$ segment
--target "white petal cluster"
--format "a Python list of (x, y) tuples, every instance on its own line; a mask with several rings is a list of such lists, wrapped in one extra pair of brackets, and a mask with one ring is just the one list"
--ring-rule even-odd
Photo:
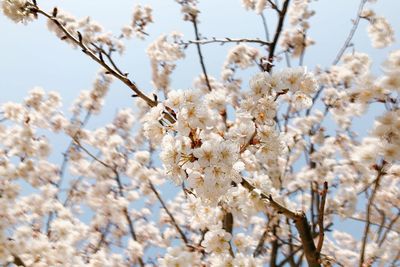
[(297, 0), (292, 2), (292, 3), (289, 7), (288, 15), (290, 19), (291, 28), (287, 28), (283, 31), (283, 35), (280, 43), (283, 49), (291, 52), (291, 56), (294, 58), (300, 57), (307, 47), (308, 47), (316, 43), (311, 39), (307, 33), (307, 32), (310, 27), (309, 23), (309, 19), (315, 14), (315, 11), (309, 9), (310, 0)]
[(383, 68), (385, 75), (380, 79), (379, 83), (378, 83), (380, 87), (386, 88), (392, 91), (400, 91), (400, 50), (396, 50), (392, 52), (391, 52), (388, 59), (383, 63)]
[(112, 76), (108, 75), (103, 72), (99, 72), (94, 82), (93, 81), (93, 86), (90, 91), (86, 90), (82, 90), (80, 95), (73, 105), (72, 110), (75, 114), (79, 113), (81, 108), (82, 108), (91, 113), (96, 114), (100, 112), (102, 107), (104, 103), (104, 99), (107, 93), (112, 81)]
[(182, 48), (179, 44), (183, 35), (177, 32), (172, 32), (170, 36), (162, 35), (149, 45), (146, 51), (150, 59), (151, 66), (152, 70), (152, 82), (154, 87), (158, 90), (164, 91), (165, 94), (169, 91), (170, 81), (170, 76), (175, 67), (175, 63), (174, 62), (185, 57), (185, 55)]
[(258, 49), (249, 46), (244, 44), (241, 44), (236, 46), (229, 51), (226, 59), (224, 64), (224, 68), (228, 68), (231, 66), (236, 66), (242, 69), (244, 69), (254, 65), (254, 62), (258, 59), (259, 55)]
[(370, 23), (367, 29), (368, 33), (368, 35), (371, 39), (372, 45), (375, 48), (382, 48), (386, 47), (390, 45), (394, 42), (394, 33), (393, 29), (385, 17), (378, 16), (374, 16), (368, 19)]
[(193, 266), (197, 266), (201, 265), (201, 254), (197, 252), (192, 252), (188, 251), (186, 247), (171, 247), (167, 249), (167, 253), (163, 256), (165, 257), (159, 259), (159, 266), (165, 267), (176, 266), (188, 267)]
[(188, 21), (198, 21), (198, 18), (197, 18), (200, 11), (199, 10), (197, 6), (197, 5), (199, 1), (197, 0), (175, 0), (177, 3), (181, 5), (181, 12), (183, 15), (183, 20)]
[(241, 0), (243, 7), (247, 10), (253, 10), (258, 14), (262, 14), (263, 10), (270, 7), (271, 6), (268, 2), (267, 0)]
[(2, 9), (3, 13), (10, 19), (14, 21), (15, 23), (19, 23), (20, 22), (25, 23), (33, 19), (33, 15), (30, 9), (32, 7), (30, 2), (26, 0), (3, 0), (1, 1)]

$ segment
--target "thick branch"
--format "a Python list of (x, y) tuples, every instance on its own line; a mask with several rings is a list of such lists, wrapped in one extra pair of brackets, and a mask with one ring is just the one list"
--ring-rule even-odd
[(17, 266), (21, 266), (25, 267), (26, 265), (19, 256), (12, 254), (12, 255), (14, 259), (13, 263)]
[(83, 52), (103, 67), (113, 76), (122, 82), (130, 88), (136, 95), (142, 99), (151, 107), (157, 106), (157, 101), (154, 100), (148, 97), (141, 91), (139, 89), (134, 82), (133, 82), (125, 76), (121, 74), (118, 70), (116, 70), (110, 66), (106, 63), (81, 41), (77, 38), (71, 33), (61, 24), (57, 18), (40, 9), (40, 8), (36, 6), (32, 9), (36, 14), (40, 14), (44, 16), (54, 23), (65, 35), (66, 37), (81, 48)]
[(245, 179), (243, 177), (241, 184), (247, 189), (251, 192), (254, 192), (260, 196), (260, 198), (268, 202), (269, 207), (270, 206), (278, 212), (284, 215), (289, 219), (293, 220), (296, 228), (299, 233), (305, 255), (309, 266), (314, 267), (320, 267), (319, 258), (319, 254), (315, 246), (309, 224), (304, 211), (294, 212), (288, 209), (274, 200), (271, 195), (267, 195), (261, 192), (252, 185)]

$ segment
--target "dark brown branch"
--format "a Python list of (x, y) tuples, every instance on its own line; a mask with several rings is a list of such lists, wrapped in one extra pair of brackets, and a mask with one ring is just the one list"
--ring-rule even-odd
[(369, 232), (370, 224), (371, 224), (370, 219), (372, 204), (374, 203), (374, 199), (379, 188), (380, 184), (380, 180), (383, 175), (383, 170), (382, 170), (385, 164), (386, 163), (382, 163), (382, 165), (378, 171), (377, 177), (375, 181), (374, 187), (371, 195), (368, 201), (366, 209), (367, 209), (366, 214), (366, 222), (363, 234), (363, 236), (360, 255), (359, 267), (362, 267), (365, 259), (365, 250)]
[(279, 18), (277, 26), (273, 40), (270, 46), (269, 47), (268, 63), (266, 69), (267, 73), (271, 71), (273, 66), (274, 56), (275, 50), (281, 33), (283, 29), (284, 20), (287, 12), (290, 1), (291, 0), (286, 0), (283, 4), (281, 12), (277, 13), (279, 14)]
[[(278, 251), (279, 247), (278, 240), (279, 239), (275, 238), (271, 241), (271, 248), (270, 265), (272, 267), (276, 267), (277, 265)], [(272, 235), (275, 236), (276, 236), (277, 232), (276, 231), (277, 226), (275, 224), (272, 229)]]
[(100, 55), (104, 54), (110, 63), (117, 72), (122, 75), (126, 76), (118, 67), (113, 59), (111, 54), (112, 52), (112, 50), (109, 51), (111, 52), (106, 52), (105, 50), (94, 43), (90, 43), (98, 50), (99, 54)]
[(284, 266), (284, 263), (285, 265), (288, 261), (292, 260), (296, 253), (298, 253), (301, 249), (302, 247), (301, 246), (299, 247), (294, 250), (288, 255), (287, 255), (285, 259), (280, 262), (277, 266), (280, 267)]
[(106, 237), (109, 232), (111, 225), (111, 223), (108, 223), (105, 229), (101, 232), (101, 236), (99, 241), (96, 246), (93, 250), (93, 254), (95, 254), (100, 250), (102, 246), (106, 241)]
[(268, 204), (270, 206), (279, 213), (283, 214), (289, 219), (293, 220), (296, 228), (299, 234), (302, 243), (303, 249), (305, 255), (309, 266), (312, 267), (320, 267), (319, 258), (319, 254), (315, 246), (312, 235), (307, 218), (304, 212), (300, 211), (294, 212), (288, 209), (274, 200), (271, 195), (267, 195), (261, 192), (248, 182), (246, 179), (242, 178), (241, 185), (250, 191), (255, 193), (259, 195), (261, 199), (266, 201)]
[(12, 263), (13, 263), (17, 266), (21, 266), (25, 267), (27, 266), (22, 260), (20, 257), (14, 254), (12, 254), (12, 255), (14, 259)]
[(281, 12), (276, 4), (274, 3), (270, 0), (268, 0), (268, 3), (271, 5), (272, 9), (276, 10), (278, 13), (282, 13)]
[(267, 238), (268, 234), (268, 228), (266, 228), (263, 233), (259, 240), (259, 241), (253, 253), (253, 257), (257, 257), (258, 256), (263, 252), (265, 240)]
[(326, 198), (328, 190), (328, 184), (325, 180), (323, 190), (321, 193), (321, 202), (319, 208), (318, 215), (318, 219), (319, 237), (317, 247), (317, 252), (320, 253), (322, 249), (324, 238), (324, 217)]
[[(207, 73), (203, 57), (200, 44), (198, 43), (196, 43), (197, 50), (200, 61), (200, 62), (204, 77), (205, 78), (208, 89), (210, 91), (212, 90)], [(191, 19), (194, 28), (195, 36), (196, 40), (198, 41), (200, 40), (200, 36), (198, 31), (198, 27), (196, 18), (195, 16)]]

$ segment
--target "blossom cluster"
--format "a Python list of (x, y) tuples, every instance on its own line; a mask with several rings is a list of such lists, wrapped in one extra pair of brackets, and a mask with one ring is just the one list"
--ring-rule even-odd
[(124, 27), (123, 27), (122, 31), (124, 35), (128, 38), (132, 36), (132, 32), (133, 33), (139, 38), (143, 40), (145, 35), (148, 35), (145, 31), (148, 25), (149, 24), (153, 22), (152, 11), (151, 7), (150, 6), (146, 6), (142, 7), (141, 5), (137, 5), (134, 9), (133, 14), (133, 16), (131, 24)]

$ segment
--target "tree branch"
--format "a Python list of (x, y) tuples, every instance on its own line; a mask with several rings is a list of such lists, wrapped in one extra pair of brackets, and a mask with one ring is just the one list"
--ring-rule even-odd
[(59, 22), (57, 18), (49, 14), (41, 9), (37, 6), (32, 7), (32, 9), (36, 14), (40, 14), (44, 16), (51, 21), (64, 33), (66, 37), (81, 48), (83, 53), (87, 55), (103, 67), (113, 76), (122, 82), (130, 88), (136, 95), (142, 99), (151, 107), (157, 106), (157, 101), (154, 100), (148, 97), (141, 91), (139, 89), (136, 84), (113, 68), (107, 64), (80, 40), (81, 38), (79, 33), (78, 38), (74, 37), (72, 33), (71, 33)]
[[(207, 73), (203, 57), (200, 45), (199, 43), (196, 43), (197, 50), (200, 61), (201, 66), (206, 82), (209, 91), (211, 91), (212, 90)], [(197, 22), (195, 16), (193, 16), (191, 20), (192, 23), (194, 28), (196, 41), (199, 41), (200, 39)]]
[(380, 184), (380, 180), (384, 173), (383, 172), (383, 168), (385, 165), (385, 163), (382, 163), (382, 165), (379, 169), (378, 172), (377, 177), (375, 180), (374, 187), (371, 195), (368, 201), (366, 214), (366, 222), (363, 234), (363, 236), (360, 255), (359, 267), (362, 267), (364, 263), (365, 257), (365, 250), (369, 232), (370, 224), (371, 224), (370, 219), (372, 204), (374, 203), (374, 199), (379, 188)]
[(274, 200), (271, 195), (266, 195), (249, 183), (246, 179), (242, 178), (241, 186), (242, 185), (251, 192), (258, 194), (262, 200), (266, 200), (269, 206), (270, 206), (278, 212), (284, 215), (289, 219), (293, 220), (296, 228), (300, 236), (305, 256), (310, 267), (320, 267), (319, 258), (319, 254), (315, 246), (307, 218), (304, 212), (300, 211), (294, 212), (288, 209)]
[(180, 42), (181, 45), (192, 45), (190, 44), (202, 45), (216, 43), (218, 43), (222, 45), (228, 43), (237, 43), (235, 44), (242, 43), (256, 43), (265, 46), (269, 46), (271, 42), (267, 42), (257, 38), (258, 39), (238, 38), (227, 38), (229, 37), (223, 38), (216, 38), (214, 37), (211, 39), (192, 40), (184, 41)]
[(336, 65), (339, 62), (345, 51), (349, 46), (350, 43), (357, 29), (361, 16), (362, 11), (364, 6), (367, 1), (368, 0), (361, 0), (360, 4), (358, 9), (356, 18), (354, 19), (353, 26), (350, 31), (349, 34), (340, 50), (332, 63), (332, 65)]
[(290, 1), (291, 0), (287, 0), (283, 3), (282, 10), (277, 14), (279, 14), (279, 18), (277, 26), (273, 40), (269, 47), (268, 63), (266, 67), (266, 71), (269, 72), (272, 70), (275, 50), (281, 33), (283, 29), (284, 20), (287, 12)]
[(317, 247), (317, 252), (320, 253), (322, 249), (324, 238), (324, 215), (326, 199), (327, 194), (328, 190), (328, 184), (325, 180), (323, 190), (321, 193), (321, 202), (319, 208), (318, 215), (318, 219), (319, 237)]
[(149, 184), (150, 188), (156, 196), (163, 208), (166, 212), (170, 218), (172, 223), (181, 237), (181, 238), (187, 246), (189, 243), (186, 236), (185, 235), (177, 223), (174, 217), (165, 204), (163, 200), (156, 189), (151, 181), (149, 179)]

